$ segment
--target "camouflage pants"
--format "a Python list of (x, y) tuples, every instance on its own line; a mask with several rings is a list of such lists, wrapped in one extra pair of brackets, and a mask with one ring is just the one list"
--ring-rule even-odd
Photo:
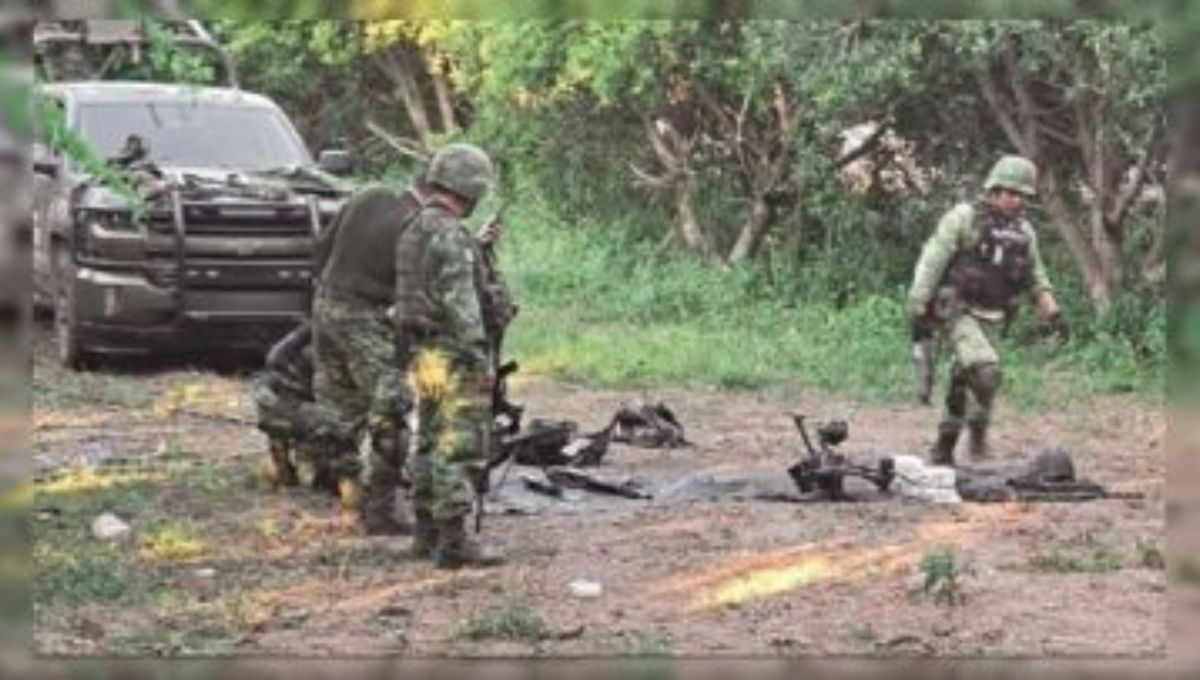
[(358, 441), (365, 430), (371, 435), (372, 464), (375, 468), (396, 470), (401, 463), (400, 456), (407, 447), (403, 408), (409, 402), (395, 359), (394, 332), (381, 310), (376, 306), (322, 292), (314, 302), (314, 352), (315, 362), (314, 391), (317, 403), (335, 414), (344, 431), (353, 433), (342, 441), (331, 455), (330, 466), (338, 476), (357, 476), (362, 470), (358, 455)]
[(330, 443), (346, 439), (347, 435), (340, 430), (337, 414), (329, 409), (301, 395), (293, 393), (282, 386), (274, 383), (267, 374), (254, 380), (253, 395), (256, 408), (258, 428), (266, 434), (273, 445), (282, 445), (298, 454), (296, 462), (303, 460), (316, 466), (324, 465), (324, 452), (330, 447)]
[(946, 410), (943, 422), (943, 428), (960, 429), (965, 421), (985, 428), (991, 419), (993, 400), (998, 384), (979, 384), (980, 369), (986, 367), (999, 368), (999, 356), (994, 347), (994, 340), (1000, 330), (1000, 322), (982, 319), (969, 313), (963, 313), (944, 324), (943, 332), (950, 345), (953, 358), (949, 388), (946, 397)]
[(418, 349), (410, 367), (409, 384), (416, 398), (416, 423), (413, 447), (413, 503), (415, 511), (429, 513), (437, 522), (467, 516), (475, 499), (471, 476), (482, 468), (490, 454), (491, 436), (490, 413), (490, 395), (479, 390), (480, 377), (477, 373), (454, 367), (446, 352), (433, 346)]

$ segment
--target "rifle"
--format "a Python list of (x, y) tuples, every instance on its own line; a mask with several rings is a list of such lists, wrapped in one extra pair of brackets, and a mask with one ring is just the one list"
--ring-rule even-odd
[(933, 330), (928, 323), (920, 322), (913, 322), (911, 329), (911, 354), (917, 385), (917, 396), (920, 403), (927, 406), (931, 405), (931, 399), (935, 376), (936, 347)]
[[(482, 261), (480, 286), (482, 295), (484, 323), (488, 338), (488, 366), (494, 369), (494, 379), (491, 386), (492, 431), (490, 439), (493, 443), (484, 466), (472, 470), (471, 481), (475, 494), (475, 532), (481, 532), (484, 498), (490, 487), (490, 473), (512, 457), (513, 447), (505, 445), (504, 438), (512, 435), (520, 430), (523, 407), (510, 402), (507, 397), (507, 378), (520, 368), (515, 359), (502, 363), (502, 348), (506, 327), (519, 311), (519, 307), (511, 302), (498, 270), (493, 242), (481, 242)], [(502, 225), (502, 217), (497, 212), (485, 225), (495, 224)], [(503, 423), (496, 423), (499, 418), (503, 419)]]

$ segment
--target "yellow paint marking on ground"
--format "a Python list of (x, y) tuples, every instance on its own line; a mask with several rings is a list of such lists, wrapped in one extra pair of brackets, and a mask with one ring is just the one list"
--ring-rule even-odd
[(879, 547), (864, 547), (846, 540), (804, 544), (785, 549), (726, 559), (701, 571), (671, 577), (656, 587), (661, 593), (685, 596), (688, 610), (703, 610), (763, 599), (822, 582), (851, 582), (868, 577), (894, 574), (915, 568), (925, 551), (940, 545), (952, 546), (956, 549), (968, 548), (994, 532), (996, 525), (1033, 522), (1036, 517), (1015, 507), (969, 509), (964, 520), (940, 520), (919, 525), (909, 538)]

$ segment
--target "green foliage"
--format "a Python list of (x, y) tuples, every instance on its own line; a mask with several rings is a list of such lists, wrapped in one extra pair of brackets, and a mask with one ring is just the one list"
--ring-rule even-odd
[(630, 654), (638, 657), (651, 658), (656, 658), (665, 657), (670, 655), (670, 646), (669, 642), (659, 635), (652, 633), (639, 632), (634, 635), (631, 647)]
[(874, 647), (879, 641), (879, 633), (868, 623), (854, 628), (851, 632), (850, 636), (858, 644), (869, 647)]
[(40, 606), (46, 606), (56, 603), (112, 602), (128, 595), (133, 584), (127, 567), (117, 553), (111, 549), (89, 546), (85, 549), (55, 549), (43, 542), (34, 545), (33, 556), (36, 574), (34, 580), (34, 601)]
[[(629, 235), (638, 225), (581, 218), (565, 224), (537, 200), (515, 206), (508, 216), (509, 234), (500, 249), (501, 261), (523, 309), (510, 331), (508, 346), (527, 372), (547, 373), (607, 386), (683, 384), (746, 388), (803, 386), (880, 400), (908, 399), (913, 392), (904, 322), (905, 287), (893, 285), (887, 295), (853, 287), (859, 272), (848, 248), (831, 248), (829, 257), (845, 257), (846, 267), (822, 266), (819, 252), (793, 271), (746, 266), (717, 271), (697, 261), (658, 252), (653, 244)], [(1077, 339), (1061, 350), (1049, 353), (1036, 338), (1033, 314), (1025, 313), (1000, 349), (1005, 358), (1005, 397), (1028, 409), (1065, 392), (1129, 390), (1152, 391), (1162, 387), (1161, 361), (1154, 356), (1140, 357), (1129, 344), (1090, 332), (1086, 314), (1074, 318)], [(828, 292), (843, 289), (842, 302)], [(1096, 356), (1107, 356), (1106, 363), (1094, 363)]]
[(1106, 573), (1122, 570), (1124, 562), (1119, 552), (1107, 545), (1095, 545), (1087, 549), (1073, 550), (1053, 549), (1031, 555), (1028, 562), (1030, 568), (1036, 571), (1060, 573)]
[(102, 158), (84, 138), (69, 127), (63, 111), (42, 97), (35, 96), (33, 114), (50, 146), (72, 160), (80, 169), (97, 183), (110, 189), (127, 204), (136, 218), (140, 218), (148, 208), (128, 175), (110, 165), (106, 159)]
[(960, 603), (963, 597), (960, 589), (959, 578), (960, 573), (953, 551), (948, 548), (938, 548), (924, 553), (920, 565), (920, 569), (924, 577), (922, 589), (926, 595), (932, 594), (935, 602), (953, 605)]
[(1152, 537), (1143, 537), (1137, 539), (1135, 543), (1135, 547), (1137, 555), (1137, 564), (1143, 568), (1161, 570), (1166, 568), (1166, 558), (1157, 540)]
[[(967, 21), (718, 21), (448, 21), (405, 28), (397, 35), (423, 35), (419, 51), (444, 59), (464, 137), (483, 144), (499, 162), (502, 183), (491, 203), (506, 202), (513, 234), (503, 253), (525, 310), (513, 330), (514, 347), (547, 371), (608, 384), (687, 382), (733, 386), (804, 384), (875, 398), (905, 398), (911, 392), (903, 327), (903, 300), (921, 244), (947, 207), (976, 195), (984, 171), (1009, 143), (979, 92), (974, 74), (1010, 40), (1019, 43), (1022, 72), (1055, 79), (1065, 54), (1078, 53), (1097, 66), (1080, 72), (1079, 88), (1104, 87), (1113, 137), (1132, 150), (1162, 103), (1166, 80), (1163, 42), (1144, 26), (1111, 22)], [(408, 134), (394, 85), (379, 78), (363, 24), (291, 21), (268, 24), (219, 24), (218, 31), (238, 59), (247, 88), (266, 91), (295, 115), (312, 147), (346, 138), (367, 173), (399, 183), (418, 169), (362, 129), (367, 115), (401, 135)], [(1034, 315), (1024, 312), (1004, 345), (1007, 397), (1026, 407), (1036, 405), (1049, 389), (1152, 392), (1164, 381), (1166, 315), (1161, 291), (1126, 284), (1108, 312), (1096, 317), (1070, 255), (1044, 215), (1034, 211), (1050, 270), (1075, 335), (1072, 344), (1052, 352), (1042, 344)], [(790, 169), (773, 202), (772, 220), (754, 259), (720, 271), (664, 243), (677, 217), (669, 196), (635, 187), (630, 166), (654, 169), (644, 124), (661, 116), (692, 116), (698, 142), (693, 161), (696, 218), (722, 253), (731, 246), (745, 220), (747, 194), (738, 158), (727, 151), (728, 125), (696, 99), (701, 90), (742, 122), (746, 136), (771, 130), (777, 93), (794, 103), (798, 122), (783, 159)], [(881, 120), (910, 142), (915, 162), (929, 171), (927, 192), (849, 191), (837, 175), (838, 136), (847, 126)], [(1131, 282), (1151, 241), (1149, 220), (1128, 224), (1126, 280)], [(867, 157), (886, 164), (886, 153)]]
[(526, 642), (537, 642), (550, 637), (549, 628), (540, 616), (521, 603), (510, 602), (505, 604), (491, 607), (463, 622), (457, 629), (454, 636), (461, 639), (473, 641), (488, 640), (504, 640)]

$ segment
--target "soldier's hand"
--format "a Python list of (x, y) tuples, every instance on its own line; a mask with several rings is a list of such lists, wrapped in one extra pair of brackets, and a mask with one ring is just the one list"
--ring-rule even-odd
[(1070, 329), (1065, 319), (1060, 312), (1056, 312), (1047, 320), (1047, 324), (1051, 332), (1059, 342), (1061, 344), (1066, 344), (1070, 339)]
[(932, 337), (934, 330), (934, 321), (924, 306), (910, 308), (909, 327), (912, 341), (923, 340)]
[(481, 245), (493, 245), (499, 242), (503, 235), (504, 229), (503, 223), (498, 216), (493, 216), (482, 225), (476, 235), (476, 238)]

